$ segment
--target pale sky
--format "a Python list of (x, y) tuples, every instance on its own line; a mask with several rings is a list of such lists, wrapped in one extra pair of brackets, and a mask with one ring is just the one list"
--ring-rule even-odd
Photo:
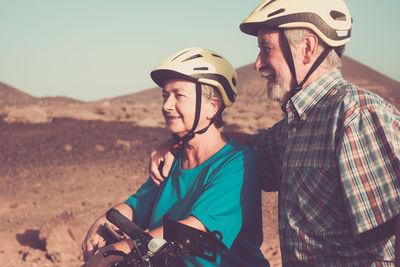
[[(181, 49), (196, 46), (207, 48), (221, 53), (237, 68), (254, 62), (258, 52), (256, 38), (242, 33), (239, 29), (239, 23), (262, 1), (256, 0), (155, 0), (151, 1), (119, 0), (0, 0), (0, 81), (10, 85), (36, 97), (51, 96), (65, 96), (80, 100), (90, 101), (129, 94), (156, 86), (149, 76), (150, 71), (165, 58)], [(346, 49), (346, 55), (400, 82), (400, 54), (397, 47), (400, 42), (399, 27), (400, 0), (346, 0), (354, 21), (352, 35), (352, 39)]]

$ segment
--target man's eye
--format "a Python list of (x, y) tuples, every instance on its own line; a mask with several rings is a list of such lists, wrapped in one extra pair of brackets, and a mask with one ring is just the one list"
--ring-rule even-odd
[(272, 47), (265, 45), (261, 45), (260, 43), (259, 47), (260, 51), (265, 52), (263, 53), (269, 54), (271, 52), (272, 48)]
[(266, 54), (269, 54), (271, 52), (272, 48), (267, 46), (264, 46), (263, 49)]

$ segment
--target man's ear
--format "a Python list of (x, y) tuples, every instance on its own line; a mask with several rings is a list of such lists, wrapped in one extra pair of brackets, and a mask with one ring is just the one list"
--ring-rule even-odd
[(306, 64), (304, 65), (313, 63), (313, 58), (317, 57), (318, 56), (317, 53), (318, 48), (319, 40), (317, 36), (311, 33), (305, 36), (303, 50), (303, 63)]

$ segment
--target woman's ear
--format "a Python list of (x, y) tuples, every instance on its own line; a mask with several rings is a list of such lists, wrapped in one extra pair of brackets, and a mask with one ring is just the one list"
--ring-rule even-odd
[(213, 98), (213, 99), (209, 101), (209, 103), (207, 113), (207, 118), (210, 119), (214, 118), (214, 117), (217, 113), (221, 106), (221, 100), (218, 98)]

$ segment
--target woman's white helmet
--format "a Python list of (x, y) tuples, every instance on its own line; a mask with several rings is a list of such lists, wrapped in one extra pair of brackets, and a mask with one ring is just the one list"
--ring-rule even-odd
[(227, 108), (235, 102), (237, 94), (237, 75), (235, 70), (229, 62), (219, 53), (207, 49), (194, 47), (195, 48), (188, 48), (180, 51), (167, 58), (157, 67), (151, 72), (151, 77), (155, 83), (162, 87), (163, 87), (166, 80), (173, 78), (183, 78), (197, 83), (210, 85), (218, 89), (224, 104)]

